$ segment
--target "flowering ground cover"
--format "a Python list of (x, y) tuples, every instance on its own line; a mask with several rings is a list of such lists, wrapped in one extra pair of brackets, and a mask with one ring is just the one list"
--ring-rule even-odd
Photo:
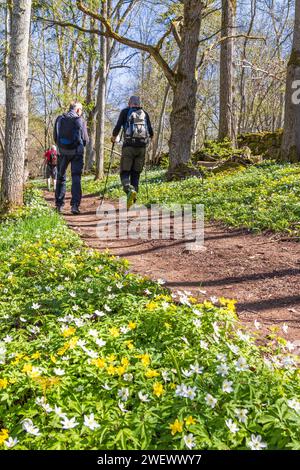
[[(300, 219), (300, 164), (281, 164), (273, 162), (265, 162), (231, 173), (225, 172), (220, 174), (208, 176), (202, 180), (194, 177), (178, 182), (167, 182), (163, 179), (164, 171), (154, 171), (148, 173), (149, 185), (147, 194), (144, 173), (142, 176), (139, 197), (139, 203), (158, 203), (166, 205), (190, 203), (197, 204), (204, 204), (206, 219), (220, 221), (231, 227), (242, 227), (257, 232), (269, 230), (299, 237), (300, 229), (299, 223)], [(99, 193), (103, 191), (104, 183), (100, 181), (96, 181), (91, 177), (85, 177), (83, 187), (85, 194)], [(116, 198), (123, 194), (119, 182), (119, 175), (111, 177), (107, 197)]]
[(300, 380), (297, 357), (293, 353), (293, 345), (273, 333), (262, 347), (256, 344), (256, 337), (245, 330), (237, 320), (234, 301), (223, 298), (198, 304), (187, 291), (172, 294), (164, 288), (161, 281), (154, 282), (130, 273), (126, 261), (121, 261), (108, 254), (87, 249), (73, 232), (67, 228), (62, 218), (48, 208), (34, 189), (27, 192), (27, 208), (15, 217), (0, 224), (0, 448), (11, 449), (300, 449)]

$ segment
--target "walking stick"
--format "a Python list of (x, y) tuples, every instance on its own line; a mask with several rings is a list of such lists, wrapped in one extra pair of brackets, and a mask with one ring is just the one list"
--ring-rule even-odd
[(145, 160), (145, 177), (146, 189), (147, 203), (149, 198), (148, 184), (147, 169), (147, 157)]
[(115, 143), (113, 143), (112, 146), (110, 157), (107, 173), (106, 178), (105, 184), (101, 200), (100, 204), (100, 208), (102, 206), (104, 199), (107, 187), (108, 180), (111, 166), (113, 158), (113, 155)]

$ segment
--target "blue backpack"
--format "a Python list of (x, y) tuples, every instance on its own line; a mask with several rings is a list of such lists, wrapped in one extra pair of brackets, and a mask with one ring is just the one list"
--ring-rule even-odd
[(82, 143), (81, 132), (80, 117), (72, 117), (64, 115), (58, 118), (57, 127), (57, 143), (59, 148), (70, 150), (74, 150)]

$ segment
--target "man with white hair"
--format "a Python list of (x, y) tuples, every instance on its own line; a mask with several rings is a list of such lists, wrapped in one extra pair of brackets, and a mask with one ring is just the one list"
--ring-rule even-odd
[(128, 103), (128, 107), (122, 110), (117, 123), (113, 131), (111, 139), (112, 143), (114, 143), (122, 127), (124, 134), (124, 139), (122, 151), (120, 170), (120, 176), (124, 191), (127, 195), (127, 206), (129, 209), (131, 205), (136, 202), (140, 176), (144, 166), (145, 161), (146, 147), (149, 142), (149, 138), (153, 138), (153, 131), (148, 113), (142, 109), (139, 96), (131, 96)]
[(64, 204), (66, 189), (66, 171), (70, 162), (71, 164), (72, 185), (71, 190), (72, 195), (71, 202), (71, 210), (72, 214), (76, 215), (80, 213), (79, 209), (82, 197), (81, 178), (84, 162), (83, 158), (84, 152), (84, 148), (88, 142), (88, 136), (86, 124), (82, 117), (83, 108), (81, 103), (75, 102), (70, 105), (68, 112), (57, 117), (54, 128), (54, 139), (59, 149), (58, 170), (58, 175), (55, 196), (57, 209), (60, 213)]
[(44, 155), (46, 167), (46, 173), (47, 185), (48, 191), (51, 191), (51, 178), (53, 179), (53, 183), (54, 191), (56, 191), (57, 171), (57, 149), (55, 145), (52, 145), (51, 148), (46, 151)]

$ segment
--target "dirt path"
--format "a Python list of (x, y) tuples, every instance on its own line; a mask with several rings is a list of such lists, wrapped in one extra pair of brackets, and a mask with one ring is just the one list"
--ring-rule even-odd
[[(121, 239), (102, 241), (96, 235), (96, 227), (99, 222), (96, 212), (100, 199), (92, 196), (85, 196), (82, 201), (80, 216), (71, 216), (69, 208), (69, 194), (64, 211), (65, 219), (70, 227), (79, 233), (88, 246), (101, 250), (109, 248), (112, 253), (126, 258), (130, 261), (133, 271), (150, 277), (154, 279), (163, 278), (167, 286), (175, 290), (188, 290), (202, 299), (214, 296), (238, 299), (238, 315), (244, 323), (253, 325), (255, 318), (260, 322), (264, 333), (270, 325), (281, 327), (285, 323), (290, 327), (286, 336), (300, 345), (300, 244), (292, 242), (279, 242), (265, 236), (257, 236), (238, 230), (228, 230), (215, 224), (205, 225), (205, 250), (192, 253), (187, 252), (184, 240), (148, 240)], [(53, 194), (45, 192), (45, 197), (53, 205)]]

